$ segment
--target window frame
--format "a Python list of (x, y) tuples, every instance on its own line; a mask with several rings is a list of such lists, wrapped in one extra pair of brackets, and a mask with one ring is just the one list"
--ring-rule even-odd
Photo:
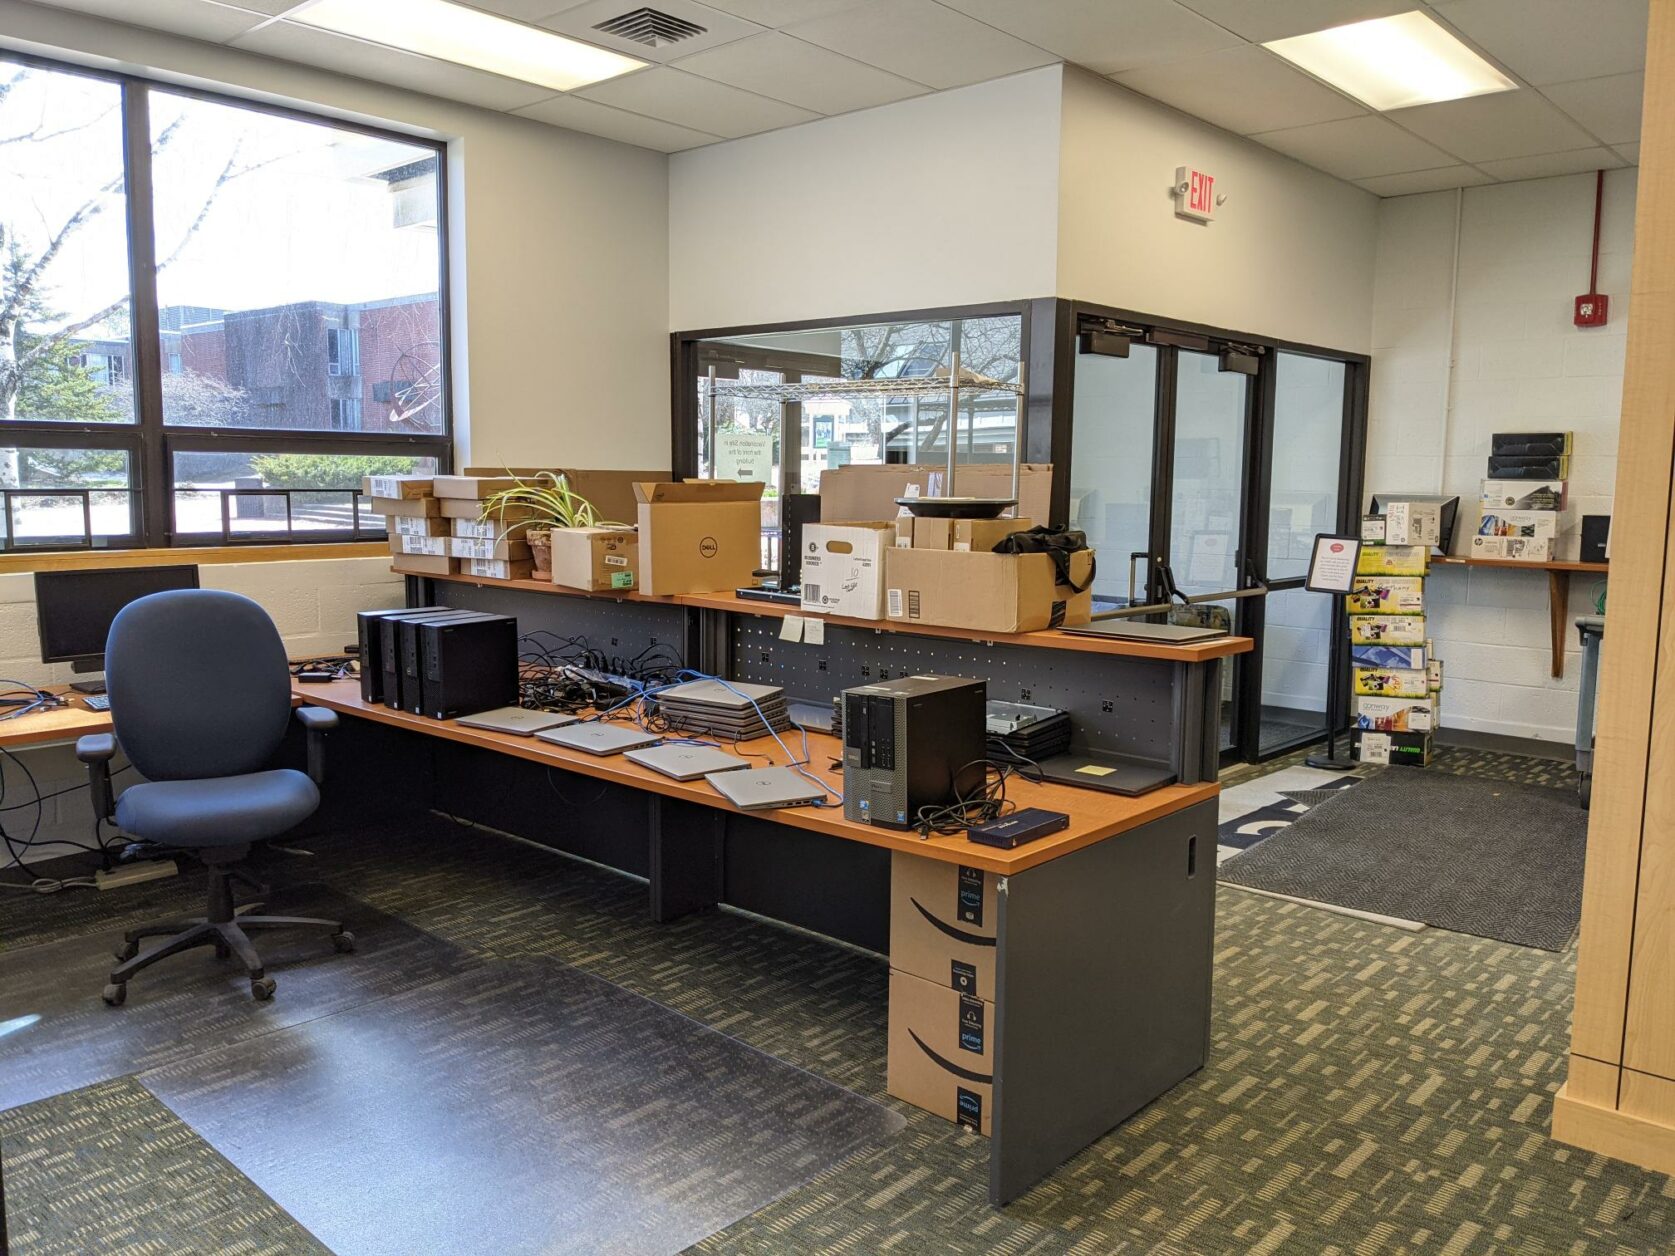
[[(260, 452), (435, 458), (440, 472), (452, 469), (454, 440), (448, 152), (444, 141), (238, 96), (1, 48), (0, 62), (110, 83), (120, 88), (131, 335), (123, 371), (134, 382), (134, 420), (123, 424), (16, 420), (0, 424), (0, 447), (114, 449), (129, 453), (130, 530), (126, 533), (18, 543), (8, 523), (0, 537), (0, 554), (76, 550), (156, 549), (211, 544), (273, 546), (275, 535), (233, 536), (174, 531), (174, 454), (248, 448)], [(439, 388), (443, 430), (428, 435), (261, 427), (223, 428), (165, 423), (161, 382), (166, 365), (162, 354), (154, 221), (150, 97), (156, 91), (432, 150), (436, 159), (438, 264), (437, 293)], [(281, 539), (288, 545), (332, 544), (385, 538), (382, 526), (363, 527), (358, 490), (350, 529), (287, 530)]]

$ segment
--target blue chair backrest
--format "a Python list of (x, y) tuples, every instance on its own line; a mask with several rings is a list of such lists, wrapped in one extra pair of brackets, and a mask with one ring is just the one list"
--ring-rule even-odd
[(289, 664), (281, 637), (267, 613), (248, 597), (220, 590), (186, 589), (155, 593), (130, 603), (115, 616), (108, 637), (105, 664), (112, 719), (121, 748), (138, 771), (151, 780), (203, 779), (243, 774), (266, 768), (285, 734), (291, 711)]

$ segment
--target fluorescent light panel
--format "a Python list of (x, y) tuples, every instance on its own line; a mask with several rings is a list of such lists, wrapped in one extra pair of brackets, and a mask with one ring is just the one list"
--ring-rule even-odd
[(290, 20), (421, 55), (459, 64), (566, 92), (641, 68), (646, 62), (445, 0), (321, 0), (285, 15)]
[(1394, 16), (1364, 21), (1268, 43), (1264, 46), (1309, 73), (1376, 110), (1383, 111), (1510, 90), (1518, 86), (1427, 15), (1416, 11)]

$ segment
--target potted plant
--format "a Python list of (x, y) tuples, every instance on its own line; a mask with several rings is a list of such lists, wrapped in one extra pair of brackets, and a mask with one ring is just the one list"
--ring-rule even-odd
[(566, 477), (561, 472), (543, 471), (528, 481), (513, 475), (514, 485), (484, 498), (479, 516), (480, 520), (512, 521), (502, 530), (509, 536), (520, 530), (531, 548), (535, 579), (551, 579), (551, 529), (557, 528), (616, 526), (600, 520), (592, 504), (570, 488)]

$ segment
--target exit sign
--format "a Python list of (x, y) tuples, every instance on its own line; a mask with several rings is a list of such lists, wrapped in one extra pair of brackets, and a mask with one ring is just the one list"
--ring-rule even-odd
[(1177, 167), (1174, 186), (1177, 215), (1200, 222), (1212, 222), (1218, 202), (1215, 177), (1203, 171), (1186, 166)]

